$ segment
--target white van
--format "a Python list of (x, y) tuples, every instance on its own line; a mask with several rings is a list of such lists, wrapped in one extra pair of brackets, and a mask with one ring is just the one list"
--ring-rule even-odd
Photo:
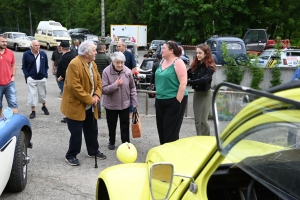
[(58, 44), (60, 44), (60, 42), (64, 40), (68, 40), (70, 43), (71, 45), (71, 38), (66, 28), (61, 25), (61, 23), (50, 20), (48, 21), (40, 21), (37, 28), (34, 38), (39, 41), (40, 45), (40, 46), (47, 47), (48, 50), (54, 47), (57, 47)]

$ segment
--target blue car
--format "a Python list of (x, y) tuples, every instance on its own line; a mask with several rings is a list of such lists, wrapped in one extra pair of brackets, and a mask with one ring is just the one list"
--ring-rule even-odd
[(234, 58), (238, 64), (247, 59), (246, 48), (243, 40), (239, 38), (235, 37), (224, 37), (214, 36), (210, 38), (204, 42), (209, 46), (213, 55), (215, 63), (218, 65), (223, 65), (226, 63), (225, 62), (222, 55), (222, 49), (221, 47), (223, 42), (227, 42), (227, 48), (230, 52), (230, 56)]
[(32, 131), (30, 123), (27, 117), (21, 114), (13, 114), (11, 109), (7, 108), (3, 110), (4, 117), (0, 117), (0, 182), (0, 196), (5, 188), (12, 192), (19, 192), (23, 190), (26, 186), (27, 182), (27, 166), (30, 160), (27, 153), (27, 149), (32, 147), (31, 139), (32, 135)]

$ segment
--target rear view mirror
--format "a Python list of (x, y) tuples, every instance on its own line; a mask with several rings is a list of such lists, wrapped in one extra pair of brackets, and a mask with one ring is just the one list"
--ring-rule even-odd
[(172, 164), (170, 163), (157, 163), (153, 165), (152, 165), (150, 169), (150, 187), (151, 195), (153, 200), (164, 200), (168, 198), (171, 188), (173, 179), (174, 169)]

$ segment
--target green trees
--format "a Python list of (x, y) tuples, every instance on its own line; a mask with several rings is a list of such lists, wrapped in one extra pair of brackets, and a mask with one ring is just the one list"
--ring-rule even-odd
[[(292, 45), (299, 45), (300, 31), (300, 17), (297, 11), (300, 6), (300, 1), (296, 0), (198, 0), (105, 0), (106, 33), (110, 33), (110, 24), (144, 24), (148, 25), (148, 41), (155, 39), (174, 39), (186, 44), (199, 43), (203, 42), (212, 35), (235, 35), (242, 38), (247, 28), (268, 28), (268, 33), (272, 39), (278, 36), (284, 39), (288, 38), (292, 40)], [(17, 28), (27, 30), (27, 35), (30, 28), (29, 11), (29, 6), (31, 10), (33, 32), (35, 30), (39, 21), (44, 20), (53, 20), (58, 21), (68, 28), (83, 27), (88, 28), (96, 34), (100, 35), (101, 31), (101, 0), (50, 0), (1, 0), (0, 3), (1, 32), (5, 31), (3, 27), (16, 30)]]

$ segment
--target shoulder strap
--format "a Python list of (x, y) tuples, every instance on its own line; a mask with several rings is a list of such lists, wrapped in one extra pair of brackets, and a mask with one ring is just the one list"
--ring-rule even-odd
[(172, 64), (174, 64), (176, 61), (177, 60), (179, 59), (179, 57), (175, 59)]
[(39, 52), (38, 54), (35, 58), (35, 59), (31, 64), (29, 69), (27, 69), (28, 73), (29, 73), (37, 59), (40, 54)]

